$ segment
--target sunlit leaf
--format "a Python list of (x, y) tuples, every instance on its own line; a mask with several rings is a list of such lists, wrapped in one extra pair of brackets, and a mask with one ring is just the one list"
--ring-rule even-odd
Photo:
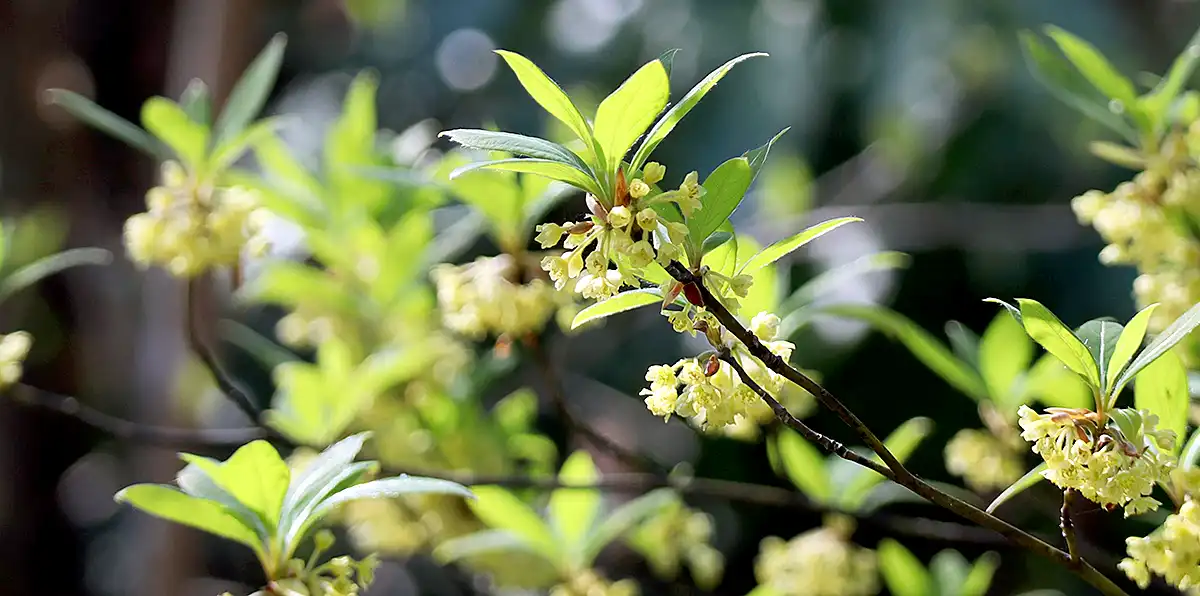
[(507, 63), (529, 95), (551, 115), (563, 123), (579, 138), (591, 147), (597, 147), (593, 137), (591, 128), (563, 90), (538, 67), (525, 57), (510, 51), (495, 50)]
[(1170, 106), (1179, 95), (1190, 79), (1200, 57), (1200, 30), (1198, 30), (1189, 41), (1185, 48), (1174, 61), (1167, 73), (1153, 90), (1141, 98), (1141, 106), (1151, 121), (1161, 126)]
[(739, 273), (752, 274), (760, 268), (774, 262), (796, 250), (815, 239), (845, 224), (863, 221), (859, 217), (843, 217), (829, 220), (816, 224), (788, 238), (773, 243), (750, 258), (741, 268)]
[(1179, 469), (1188, 469), (1196, 466), (1200, 458), (1200, 428), (1196, 428), (1185, 444), (1180, 452), (1179, 465)]
[(1095, 387), (1101, 387), (1098, 367), (1092, 355), (1075, 334), (1048, 309), (1033, 299), (1018, 299), (1023, 326), (1032, 339)]
[(1106, 380), (1109, 376), (1109, 364), (1123, 331), (1123, 326), (1112, 321), (1104, 320), (1094, 320), (1086, 323), (1076, 330), (1075, 334), (1088, 350), (1097, 366), (1098, 374), (1098, 388), (1105, 389)]
[(990, 587), (996, 570), (999, 566), (1000, 558), (995, 552), (988, 552), (977, 559), (971, 568), (959, 591), (959, 596), (985, 596)]
[(141, 111), (141, 120), (145, 129), (164, 142), (175, 152), (184, 164), (196, 171), (205, 166), (210, 131), (205, 126), (194, 121), (188, 115), (178, 104), (164, 97), (152, 97), (144, 102)]
[(669, 97), (669, 78), (663, 63), (656, 59), (642, 67), (599, 104), (593, 126), (594, 134), (607, 159), (607, 171), (614, 172), (620, 165), (625, 155), (637, 140), (646, 130), (666, 105)]
[(217, 484), (245, 506), (260, 515), (269, 528), (278, 525), (284, 499), (290, 481), (290, 469), (267, 440), (255, 440), (241, 447), (224, 462), (183, 454), (185, 460), (201, 469)]
[(1095, 401), (1092, 391), (1085, 380), (1066, 367), (1060, 360), (1051, 354), (1043, 354), (1033, 365), (1026, 375), (1023, 391), (1011, 394), (1000, 406), (1009, 412), (1015, 412), (1019, 405), (1031, 399), (1035, 399), (1048, 406), (1070, 408), (1095, 408)]
[(716, 168), (702, 183), (705, 192), (701, 200), (702, 208), (692, 214), (687, 221), (689, 239), (693, 242), (700, 243), (720, 227), (742, 201), (753, 177), (749, 162), (744, 158), (740, 157), (728, 160)]
[(550, 528), (529, 505), (523, 502), (512, 493), (498, 486), (472, 486), (471, 490), (477, 499), (467, 502), (472, 510), (484, 523), (493, 528), (509, 531), (526, 542), (531, 549), (542, 554), (552, 561), (563, 561), (562, 547), (555, 540)]
[(657, 288), (649, 288), (623, 292), (605, 300), (593, 304), (577, 313), (572, 322), (572, 329), (575, 329), (589, 322), (648, 305), (661, 303), (663, 299), (661, 294)]
[(47, 91), (48, 102), (57, 105), (90, 126), (156, 159), (167, 159), (170, 155), (169, 150), (160, 142), (141, 128), (100, 106), (85, 97), (74, 92), (62, 89), (51, 89)]
[[(602, 498), (600, 491), (594, 488), (560, 488), (552, 491), (548, 507), (549, 518), (552, 525), (572, 552), (578, 552), (584, 538), (591, 530), (599, 514)], [(559, 481), (568, 486), (587, 485), (595, 483), (599, 476), (594, 463), (586, 450), (577, 450), (570, 455), (564, 463), (559, 473)]]
[(1123, 329), (1110, 358), (1105, 376), (1106, 388), (1113, 389), (1117, 380), (1127, 364), (1141, 346), (1145, 336), (1151, 316), (1159, 304), (1155, 303), (1148, 306), (1137, 313)]
[(1047, 469), (1046, 463), (1042, 462), (1029, 471), (999, 494), (988, 506), (986, 510), (989, 513), (993, 513), (998, 507), (1022, 492), (1041, 481), (1045, 480), (1042, 472)]
[(588, 173), (576, 168), (555, 161), (527, 158), (515, 158), (473, 163), (455, 169), (449, 176), (452, 180), (472, 171), (480, 169), (486, 169), (533, 174), (566, 183), (590, 193), (596, 194), (600, 192), (593, 178)]
[(934, 585), (928, 572), (918, 559), (906, 548), (894, 540), (886, 538), (879, 543), (878, 554), (880, 571), (889, 590), (894, 596), (927, 596), (933, 593)]
[(1028, 368), (1032, 360), (1034, 352), (1033, 343), (1020, 324), (1008, 314), (1001, 312), (991, 322), (981, 338), (978, 351), (978, 356), (980, 372), (989, 393), (995, 399), (1002, 399), (1013, 391), (1014, 384)]
[(618, 507), (600, 522), (586, 539), (582, 552), (581, 563), (587, 565), (609, 544), (631, 530), (637, 525), (675, 503), (678, 498), (671, 489), (656, 489), (629, 501)]
[(1098, 90), (1109, 98), (1119, 101), (1129, 110), (1137, 109), (1137, 96), (1132, 82), (1118, 72), (1095, 47), (1078, 37), (1058, 27), (1047, 26), (1046, 31), (1081, 74)]
[(449, 480), (402, 475), (397, 477), (387, 478), (358, 484), (334, 493), (320, 503), (311, 516), (313, 520), (320, 519), (342, 504), (358, 500), (389, 498), (419, 494), (441, 494), (457, 496), (470, 499), (475, 497), (466, 487)]
[(1131, 143), (1138, 143), (1137, 134), (1123, 118), (1109, 109), (1108, 100), (1094, 90), (1087, 80), (1064, 58), (1051, 50), (1033, 33), (1026, 31), (1021, 31), (1020, 36), (1024, 56), (1035, 77), (1041, 82), (1060, 100), (1089, 117), (1117, 132)]
[(152, 484), (138, 484), (126, 488), (116, 494), (114, 498), (117, 502), (126, 502), (154, 516), (185, 525), (244, 544), (261, 553), (262, 548), (253, 531), (241, 523), (223, 507), (215, 502), (190, 496), (172, 487)]
[(1175, 432), (1176, 441), (1172, 453), (1179, 453), (1187, 427), (1190, 396), (1186, 369), (1180, 357), (1175, 352), (1168, 352), (1143, 369), (1134, 382), (1135, 396), (1135, 407), (1139, 410), (1148, 410), (1159, 417), (1158, 428)]
[(1154, 338), (1133, 360), (1118, 378), (1111, 393), (1115, 396), (1119, 394), (1121, 389), (1144, 368), (1186, 338), (1200, 323), (1200, 302), (1189, 309)]
[(817, 448), (794, 432), (781, 432), (776, 437), (776, 448), (779, 459), (785, 472), (794, 485), (806, 495), (819, 503), (829, 503), (832, 495), (832, 488), (829, 476), (825, 468), (825, 458)]
[(499, 151), (517, 156), (558, 162), (586, 172), (587, 167), (574, 152), (563, 146), (544, 139), (505, 132), (473, 129), (455, 129), (442, 132), (439, 136), (445, 137), (465, 147), (487, 151)]

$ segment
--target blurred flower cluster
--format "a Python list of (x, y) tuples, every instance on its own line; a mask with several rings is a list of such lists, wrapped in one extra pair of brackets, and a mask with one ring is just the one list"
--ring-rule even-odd
[(774, 536), (763, 539), (755, 566), (755, 572), (760, 585), (768, 586), (774, 593), (786, 596), (870, 596), (880, 591), (876, 553), (852, 544), (848, 538), (853, 529), (853, 523), (850, 519), (834, 517), (827, 520), (824, 526), (803, 533), (787, 541)]

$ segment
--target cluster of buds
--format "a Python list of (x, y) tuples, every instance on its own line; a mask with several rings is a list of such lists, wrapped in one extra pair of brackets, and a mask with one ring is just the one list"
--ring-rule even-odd
[(506, 254), (493, 257), (482, 257), (471, 263), (459, 266), (446, 264), (435, 267), (430, 274), (437, 288), (437, 296), (443, 323), (448, 329), (475, 339), (481, 339), (489, 335), (504, 335), (517, 336), (540, 331), (559, 305), (559, 292), (544, 280), (538, 278), (521, 285), (513, 280), (520, 278), (517, 264), (512, 256)]
[(640, 592), (637, 583), (630, 579), (625, 579), (614, 582), (610, 582), (592, 570), (585, 570), (574, 575), (566, 581), (551, 588), (549, 596), (637, 596)]
[(1159, 331), (1200, 300), (1200, 239), (1194, 231), (1200, 221), (1200, 168), (1195, 165), (1200, 153), (1200, 120), (1184, 132), (1175, 132), (1168, 135), (1155, 155), (1145, 159), (1144, 169), (1131, 180), (1120, 184), (1110, 194), (1094, 189), (1074, 198), (1071, 205), (1081, 223), (1093, 226), (1108, 244), (1099, 254), (1101, 262), (1111, 265), (1124, 264), (1137, 266), (1139, 275), (1134, 284), (1134, 293), (1140, 306), (1156, 303), (1161, 304), (1152, 316), (1151, 330)]
[(1167, 582), (1190, 595), (1200, 594), (1200, 503), (1189, 497), (1176, 513), (1168, 516), (1163, 524), (1146, 537), (1130, 537), (1126, 539), (1128, 556), (1118, 566), (1143, 589), (1148, 588), (1152, 573), (1163, 577)]
[(1007, 442), (1003, 441), (987, 430), (971, 429), (962, 429), (946, 445), (944, 452), (946, 467), (950, 473), (963, 478), (968, 487), (978, 492), (984, 492), (1002, 489), (1021, 477), (1023, 464), (1019, 455)]
[(759, 555), (755, 563), (755, 573), (760, 586), (768, 586), (772, 593), (787, 596), (869, 596), (879, 592), (879, 584), (876, 555), (873, 551), (859, 547), (848, 540), (853, 530), (853, 521), (840, 516), (827, 519), (824, 526), (806, 532), (786, 542), (777, 537), (768, 537), (761, 542)]
[[(651, 386), (640, 391), (649, 410), (668, 421), (672, 415), (681, 415), (705, 430), (719, 430), (744, 420), (761, 420), (760, 399), (753, 389), (742, 381), (731, 365), (711, 353), (706, 356), (682, 359), (671, 365), (652, 365), (644, 376)], [(789, 342), (776, 339), (780, 322), (777, 316), (764, 312), (755, 316), (750, 328), (770, 351), (785, 360), (789, 360), (795, 345)], [(786, 386), (786, 380), (740, 349), (734, 349), (733, 356), (753, 380), (768, 393), (777, 394)], [(710, 339), (719, 338), (720, 345), (736, 347), (736, 342), (723, 331), (709, 313), (701, 311), (692, 327), (709, 335)]]
[(675, 578), (685, 563), (694, 582), (702, 589), (711, 590), (720, 582), (724, 569), (724, 558), (721, 552), (712, 547), (713, 521), (710, 514), (688, 508), (679, 500), (643, 524), (636, 533), (636, 540), (650, 547), (642, 551), (657, 576), (667, 579)]
[(147, 211), (130, 217), (125, 224), (124, 235), (127, 251), (133, 261), (143, 267), (159, 265), (178, 277), (192, 277), (214, 267), (237, 264), (244, 249), (255, 255), (264, 253), (268, 245), (261, 231), (268, 212), (259, 206), (258, 198), (254, 191), (239, 187), (218, 187), (209, 182), (198, 180), (175, 161), (166, 161), (161, 167), (162, 185), (151, 188), (146, 195)]
[(6, 389), (18, 381), (23, 374), (23, 362), (31, 347), (32, 337), (28, 332), (18, 331), (0, 336), (0, 390)]
[[(1168, 482), (1175, 465), (1174, 459), (1165, 451), (1173, 446), (1175, 440), (1174, 431), (1156, 429), (1157, 417), (1149, 412), (1124, 410), (1113, 412), (1107, 419), (1091, 411), (1049, 407), (1042, 415), (1024, 405), (1018, 411), (1023, 439), (1033, 443), (1032, 450), (1041, 456), (1048, 466), (1042, 475), (1062, 489), (1074, 489), (1090, 500), (1110, 510), (1123, 505), (1126, 517), (1157, 509), (1160, 502), (1149, 496), (1158, 482)], [(1119, 414), (1133, 423), (1121, 425), (1112, 417)]]
[(663, 179), (666, 168), (652, 161), (644, 167), (641, 178), (635, 178), (626, 186), (623, 173), (619, 176), (615, 205), (605, 206), (593, 196), (586, 198), (592, 218), (579, 222), (568, 222), (562, 225), (551, 223), (539, 225), (536, 239), (545, 250), (561, 244), (568, 251), (558, 255), (545, 256), (541, 263), (559, 290), (574, 280), (574, 291), (588, 299), (603, 300), (617, 293), (623, 285), (638, 285), (637, 277), (655, 260), (664, 265), (681, 257), (683, 253), (681, 246), (688, 232), (685, 224), (666, 220), (659, 215), (655, 208), (674, 203), (686, 218), (701, 207), (700, 199), (704, 191), (695, 172), (688, 174), (678, 189), (657, 193), (652, 186)]

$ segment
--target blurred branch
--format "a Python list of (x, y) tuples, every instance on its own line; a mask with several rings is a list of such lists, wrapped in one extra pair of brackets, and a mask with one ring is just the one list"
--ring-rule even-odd
[(104, 413), (81, 402), (76, 398), (47, 391), (19, 383), (9, 390), (11, 397), (17, 403), (51, 410), (77, 419), (116, 439), (128, 442), (158, 446), (181, 448), (197, 447), (218, 448), (233, 448), (256, 439), (265, 438), (268, 433), (260, 427), (232, 429), (208, 429), (155, 426), (133, 422)]
[(238, 385), (220, 363), (214, 351), (204, 342), (196, 305), (199, 301), (202, 286), (195, 277), (187, 281), (187, 292), (185, 308), (185, 316), (187, 320), (186, 331), (187, 340), (191, 349), (210, 373), (218, 389), (252, 422), (261, 426), (260, 417), (262, 413), (249, 394)]

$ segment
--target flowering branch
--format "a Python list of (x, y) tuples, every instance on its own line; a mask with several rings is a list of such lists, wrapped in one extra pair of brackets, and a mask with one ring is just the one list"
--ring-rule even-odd
[(860, 437), (867, 446), (880, 457), (892, 474), (889, 478), (929, 501), (946, 509), (972, 522), (997, 532), (1016, 545), (1067, 567), (1104, 594), (1114, 596), (1126, 594), (1118, 585), (1085, 561), (1071, 555), (991, 514), (946, 493), (927, 483), (908, 470), (861, 420), (829, 391), (773, 353), (730, 312), (704, 284), (702, 278), (676, 261), (671, 261), (666, 268), (673, 278), (694, 292), (700, 306), (704, 306), (720, 324), (744, 345), (752, 356), (758, 359), (768, 368), (809, 392), (825, 407), (833, 412)]

